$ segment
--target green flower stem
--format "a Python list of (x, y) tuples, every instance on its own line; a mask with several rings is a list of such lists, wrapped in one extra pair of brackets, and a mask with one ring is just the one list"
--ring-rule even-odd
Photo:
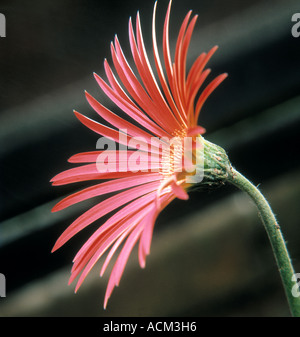
[(292, 293), (293, 287), (297, 286), (296, 280), (294, 282), (293, 276), (295, 273), (286, 246), (280, 227), (267, 201), (258, 189), (247, 179), (241, 174), (232, 168), (231, 169), (226, 180), (228, 181), (248, 194), (252, 198), (258, 209), (272, 246), (275, 257), (283, 283), (290, 308), (292, 315), (296, 317), (300, 317), (300, 297), (294, 297)]

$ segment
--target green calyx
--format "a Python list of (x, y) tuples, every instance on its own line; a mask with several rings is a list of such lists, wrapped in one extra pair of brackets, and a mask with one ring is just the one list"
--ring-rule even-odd
[(215, 144), (210, 142), (203, 138), (204, 148), (204, 176), (201, 185), (206, 185), (215, 187), (220, 185), (224, 185), (232, 171), (232, 167), (228, 157), (224, 149), (219, 146)]

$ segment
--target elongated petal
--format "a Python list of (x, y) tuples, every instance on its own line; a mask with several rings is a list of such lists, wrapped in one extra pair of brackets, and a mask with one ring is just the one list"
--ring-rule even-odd
[(87, 226), (100, 218), (110, 212), (132, 200), (138, 197), (154, 190), (158, 187), (159, 183), (153, 182), (145, 185), (139, 186), (126, 191), (120, 193), (114, 196), (107, 199), (93, 207), (87, 211), (75, 220), (63, 233), (56, 242), (52, 251), (56, 250), (69, 240), (73, 236)]
[(159, 174), (151, 173), (143, 175), (130, 177), (124, 177), (95, 185), (82, 190), (69, 196), (65, 198), (55, 205), (55, 207), (51, 210), (54, 212), (58, 211), (77, 203), (93, 197), (122, 190), (127, 188), (132, 187), (154, 181), (160, 180), (161, 176)]
[[(88, 265), (86, 270), (94, 265), (96, 262), (108, 248), (116, 240), (126, 232), (130, 232), (141, 219), (144, 218), (150, 208), (154, 198), (154, 192), (151, 192), (126, 205), (124, 209), (117, 212), (102, 225), (89, 239), (82, 247), (73, 260), (74, 264), (72, 270), (72, 275), (70, 279), (70, 282), (76, 278), (82, 269), (93, 256), (93, 261)], [(81, 279), (77, 285), (77, 290), (87, 273)], [(124, 213), (129, 215), (124, 217)]]
[[(165, 64), (167, 75), (168, 81), (171, 86), (172, 83), (173, 73), (171, 57), (170, 53), (169, 36), (169, 29), (170, 13), (172, 0), (171, 2), (170, 0), (166, 15), (164, 24), (163, 37), (163, 52)], [(171, 89), (173, 93), (172, 86), (171, 88)]]
[[(96, 74), (94, 74), (96, 80), (101, 88), (106, 94), (110, 98), (113, 100), (116, 105), (117, 105), (131, 117), (138, 121), (142, 125), (149, 130), (155, 135), (161, 137), (169, 135), (157, 125), (148, 118), (142, 117), (138, 108), (133, 104), (129, 101), (123, 98), (117, 93), (112, 90), (105, 82), (101, 77)], [(92, 100), (92, 96), (87, 96), (88, 100), (91, 105), (102, 117), (106, 118), (109, 122), (118, 127), (121, 129), (124, 128), (129, 128), (130, 131), (133, 127), (131, 124), (115, 115), (110, 111), (103, 109), (103, 107), (98, 101)], [(139, 128), (139, 130), (131, 133), (134, 136), (143, 136), (147, 138), (151, 136)], [(107, 117), (110, 113), (110, 118), (103, 116), (104, 113)]]
[[(87, 92), (85, 92), (86, 97), (89, 103), (97, 113), (107, 121), (117, 128), (120, 129), (126, 129), (129, 135), (133, 136), (134, 137), (140, 137), (138, 136), (144, 137), (147, 141), (151, 142), (151, 137), (153, 137), (154, 136), (144, 131), (140, 128), (136, 126), (121, 118), (108, 109), (106, 108), (101, 104), (92, 96)], [(97, 75), (98, 80), (104, 85), (104, 81), (98, 76)]]
[(176, 105), (172, 96), (165, 77), (164, 74), (161, 61), (159, 55), (157, 44), (156, 33), (155, 24), (156, 10), (157, 6), (157, 2), (155, 2), (153, 14), (152, 27), (152, 42), (154, 55), (154, 59), (159, 79), (168, 103), (170, 106), (174, 114), (178, 120), (181, 124), (183, 128), (187, 126), (186, 121), (185, 114), (179, 111)]
[[(126, 264), (128, 260), (130, 254), (134, 246), (141, 237), (146, 226), (148, 226), (147, 231), (144, 236), (142, 245), (144, 250), (149, 251), (148, 245), (150, 245), (151, 241), (152, 233), (153, 229), (154, 221), (159, 211), (154, 207), (151, 212), (148, 212), (148, 216), (140, 221), (133, 230), (128, 237), (119, 255), (111, 273), (108, 284), (105, 296), (104, 304), (104, 308), (106, 308), (107, 302), (115, 286), (118, 286)], [(165, 207), (167, 203), (171, 201), (170, 195), (164, 195), (162, 202), (163, 207)]]
[[(96, 242), (95, 246), (97, 249), (90, 259), (89, 261), (83, 270), (78, 281), (76, 285), (75, 292), (77, 291), (88, 274), (95, 264), (108, 248), (125, 232), (129, 232), (133, 230), (138, 222), (144, 218), (148, 211), (147, 207), (144, 207), (142, 212), (137, 214), (136, 216), (129, 219), (120, 224), (112, 234), (110, 233), (105, 235), (105, 240), (102, 240), (102, 242)], [(74, 271), (71, 273), (74, 274)]]
[(218, 48), (218, 46), (214, 46), (207, 54), (203, 53), (198, 57), (191, 68), (187, 78), (187, 87), (188, 89), (193, 87), (193, 83), (200, 77), (204, 68), (207, 64), (210, 59), (216, 51)]
[(171, 129), (171, 134), (174, 129), (177, 129), (181, 127), (180, 122), (176, 118), (172, 111), (169, 107), (164, 99), (162, 94), (157, 84), (147, 56), (142, 35), (139, 13), (137, 15), (136, 24), (137, 38), (138, 48), (139, 54), (141, 58), (143, 69), (145, 71), (140, 71), (141, 74), (144, 74), (146, 79), (148, 79), (149, 85), (148, 84), (149, 91), (152, 95), (153, 101), (157, 104), (157, 108), (162, 111), (161, 115), (165, 118), (163, 118), (164, 126)]
[[(141, 161), (136, 167), (133, 163), (129, 162), (125, 162), (125, 167), (121, 170), (112, 162), (106, 166), (101, 163), (98, 165), (95, 163), (85, 165), (67, 170), (60, 173), (51, 179), (53, 186), (57, 186), (62, 185), (79, 182), (90, 180), (95, 180), (112, 179), (133, 176), (140, 170), (139, 174), (148, 173), (152, 170), (158, 169), (160, 165), (155, 162), (145, 162)], [(103, 167), (107, 171), (102, 172), (98, 169)], [(134, 168), (139, 169), (133, 171), (133, 167)]]
[(197, 120), (199, 116), (200, 111), (202, 107), (206, 100), (210, 95), (223, 81), (228, 75), (227, 73), (220, 75), (211, 82), (202, 93), (200, 96), (196, 105), (195, 112), (195, 120)]
[[(137, 151), (131, 150), (120, 150), (116, 152), (117, 151), (111, 150), (103, 150), (101, 151), (94, 151), (79, 153), (72, 156), (67, 160), (71, 163), (96, 163), (98, 160), (100, 155), (104, 153), (104, 151), (109, 155), (111, 154), (115, 154), (116, 160), (116, 162), (127, 162), (131, 160), (129, 159), (133, 158), (133, 155), (137, 153)], [(139, 150), (138, 153), (139, 156), (141, 161), (159, 163), (160, 159), (161, 161), (161, 156), (158, 155), (154, 153), (149, 153)]]
[(161, 210), (165, 208), (171, 201), (175, 199), (175, 196), (170, 193), (167, 193), (161, 197), (160, 204), (161, 206), (159, 210), (156, 206), (156, 203), (153, 203), (152, 209), (149, 213), (148, 211), (147, 219), (145, 219), (145, 226), (140, 239), (139, 248), (139, 261), (141, 268), (145, 268), (145, 261), (146, 255), (150, 255), (150, 249), (153, 232), (153, 230), (155, 223), (157, 217)]
[(152, 202), (155, 198), (155, 192), (153, 191), (140, 196), (136, 199), (130, 202), (120, 210), (113, 214), (102, 226), (97, 229), (81, 248), (76, 255), (73, 260), (74, 263), (86, 256), (86, 254), (91, 255), (89, 251), (90, 251), (91, 246), (97, 242), (98, 244), (102, 236), (109, 231), (114, 231), (114, 229), (118, 227), (119, 224), (125, 221), (134, 219), (135, 216), (142, 211), (147, 208), (148, 204)]

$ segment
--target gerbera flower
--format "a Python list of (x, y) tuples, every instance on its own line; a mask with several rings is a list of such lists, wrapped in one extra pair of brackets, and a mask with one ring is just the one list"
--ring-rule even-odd
[[(188, 200), (188, 191), (192, 186), (190, 178), (196, 175), (197, 146), (195, 141), (199, 140), (203, 150), (203, 134), (206, 130), (197, 124), (198, 116), (205, 101), (218, 85), (226, 78), (227, 74), (220, 75), (210, 82), (199, 95), (197, 95), (211, 70), (204, 68), (218, 47), (213, 47), (209, 52), (200, 54), (187, 73), (186, 62), (188, 49), (197, 18), (189, 11), (183, 21), (177, 38), (174, 61), (172, 62), (169, 41), (169, 24), (171, 5), (170, 1), (165, 18), (163, 33), (163, 57), (165, 72), (159, 55), (156, 37), (155, 22), (156, 2), (153, 13), (152, 36), (154, 58), (158, 81), (155, 76), (147, 55), (143, 39), (139, 13), (137, 13), (135, 33), (131, 18), (129, 22), (129, 39), (131, 51), (138, 75), (131, 68), (121, 48), (117, 35), (111, 45), (111, 54), (115, 73), (106, 59), (104, 65), (107, 81), (94, 73), (95, 79), (104, 92), (129, 118), (123, 119), (108, 109), (86, 92), (86, 98), (95, 111), (114, 127), (112, 128), (90, 119), (75, 111), (75, 115), (82, 123), (95, 132), (124, 146), (137, 139), (141, 148), (138, 152), (138, 173), (128, 168), (135, 159), (135, 149), (127, 151), (121, 148), (116, 151), (95, 151), (76, 154), (68, 160), (72, 163), (85, 163), (85, 165), (70, 169), (57, 175), (52, 180), (54, 186), (92, 180), (109, 180), (84, 189), (65, 198), (54, 207), (52, 211), (58, 211), (87, 199), (113, 192), (118, 192), (88, 210), (80, 216), (64, 231), (55, 244), (53, 251), (58, 249), (76, 234), (89, 225), (114, 211), (113, 215), (93, 233), (74, 258), (70, 283), (79, 276), (75, 291), (79, 288), (91, 269), (104, 253), (109, 250), (100, 273), (102, 276), (113, 256), (123, 244), (112, 270), (105, 295), (104, 308), (114, 288), (119, 283), (127, 261), (134, 246), (138, 243), (138, 254), (140, 266), (145, 267), (145, 257), (149, 254), (154, 224), (160, 212), (175, 198)], [(185, 160), (187, 156), (177, 149), (182, 148), (187, 137), (193, 137), (190, 146), (190, 160)], [(107, 156), (107, 163), (101, 162), (108, 170), (99, 170), (99, 158), (103, 155)], [(182, 163), (181, 170), (176, 170), (176, 161)], [(177, 146), (172, 140), (177, 139)], [(152, 166), (149, 172), (149, 162)]]

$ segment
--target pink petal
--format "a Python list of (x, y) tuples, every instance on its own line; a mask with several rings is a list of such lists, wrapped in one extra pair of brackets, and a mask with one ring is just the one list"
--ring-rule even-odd
[(148, 214), (145, 221), (146, 223), (142, 234), (141, 237), (139, 245), (139, 261), (141, 268), (145, 268), (145, 261), (146, 255), (149, 255), (153, 232), (153, 230), (155, 223), (157, 217), (161, 210), (167, 206), (167, 205), (176, 197), (169, 193), (161, 197), (160, 203), (161, 207), (159, 209), (156, 207), (156, 203), (153, 203), (152, 209)]
[(182, 187), (181, 185), (178, 185), (174, 180), (171, 184), (172, 191), (176, 196), (178, 198), (184, 200), (188, 200), (189, 198), (188, 194), (187, 193)]
[(181, 110), (180, 112), (175, 104), (175, 103), (170, 91), (166, 80), (164, 74), (158, 51), (156, 35), (155, 24), (157, 2), (155, 2), (154, 11), (153, 10), (152, 31), (152, 40), (154, 56), (154, 59), (159, 79), (164, 93), (172, 111), (182, 126), (183, 128), (187, 126), (186, 121), (185, 115)]
[(155, 192), (150, 192), (145, 195), (141, 196), (135, 200), (130, 202), (130, 203), (114, 214), (100, 227), (99, 227), (80, 249), (72, 261), (75, 263), (80, 260), (88, 255), (91, 256), (90, 250), (93, 245), (101, 240), (103, 234), (104, 234), (108, 231), (114, 231), (124, 221), (135, 218), (140, 212), (144, 212), (145, 209), (147, 209), (147, 205), (152, 202), (155, 198)]
[(195, 121), (197, 121), (199, 116), (200, 111), (202, 107), (206, 100), (210, 95), (223, 81), (228, 75), (229, 74), (226, 73), (222, 74), (217, 77), (209, 84), (207, 86), (200, 96), (196, 105), (195, 112)]
[(181, 101), (182, 99), (185, 107), (186, 106), (185, 95), (185, 61), (183, 57), (182, 56), (183, 42), (184, 36), (189, 19), (192, 12), (191, 9), (186, 16), (182, 24), (178, 35), (175, 52), (175, 60), (174, 62), (176, 66), (176, 71), (178, 80), (179, 92), (181, 97)]
[[(76, 111), (74, 111), (74, 112), (76, 116), (82, 123), (93, 131), (105, 137), (123, 145), (127, 146), (129, 141), (130, 141), (131, 137), (126, 137), (128, 136), (120, 131), (119, 131), (112, 129), (85, 116), (81, 114)], [(152, 151), (158, 153), (159, 153), (159, 150), (154, 143), (152, 147), (151, 145), (151, 153)], [(145, 143), (145, 146), (150, 145), (150, 144)], [(120, 134), (124, 136), (120, 137)]]
[[(146, 116), (143, 111), (142, 111), (132, 102), (123, 98), (116, 92), (111, 89), (99, 75), (94, 74), (96, 80), (99, 85), (104, 92), (116, 105), (134, 119), (141, 125), (146, 128), (154, 134), (160, 137), (169, 135), (166, 132), (148, 118), (145, 118)], [(102, 107), (99, 102), (95, 101), (93, 102), (90, 98), (89, 102), (95, 110), (102, 116), (104, 112)], [(135, 134), (132, 133), (133, 136), (142, 135), (147, 138), (152, 135), (150, 135), (141, 130), (143, 129), (138, 128), (139, 131), (135, 130)], [(135, 127), (131, 124), (126, 121), (123, 125), (119, 123), (117, 124), (119, 128), (126, 128), (129, 130)], [(103, 117), (109, 121), (111, 120), (111, 118)], [(116, 122), (111, 122), (112, 124), (116, 126)], [(106, 117), (108, 114), (106, 110)], [(109, 111), (110, 115), (112, 113)]]
[[(126, 129), (129, 135), (136, 137), (140, 136), (145, 138), (148, 142), (151, 142), (151, 137), (153, 137), (154, 136), (144, 131), (138, 127), (132, 124), (118, 116), (106, 108), (87, 92), (85, 92), (86, 97), (89, 103), (94, 110), (103, 118), (114, 126), (119, 129)], [(97, 77), (99, 81), (99, 82), (103, 84), (104, 82), (98, 75)]]
[[(135, 173), (130, 171), (110, 172), (100, 172), (95, 163), (91, 163), (93, 164), (89, 164), (67, 170), (60, 173), (51, 179), (53, 186), (57, 186), (62, 185), (78, 182), (90, 180), (109, 179), (119, 178), (131, 176), (135, 176)], [(149, 165), (150, 164), (146, 163), (144, 168), (149, 170)], [(144, 172), (139, 172), (142, 174)]]
[(94, 185), (71, 195), (63, 199), (58, 203), (55, 206), (52, 210), (52, 212), (56, 212), (77, 203), (94, 197), (128, 188), (150, 182), (160, 180), (161, 176), (159, 174), (151, 173), (150, 174), (140, 175), (142, 176), (125, 177)]
[(196, 82), (199, 77), (200, 77), (203, 70), (206, 65), (218, 48), (218, 46), (214, 46), (207, 54), (203, 53), (199, 56), (193, 65), (188, 75), (187, 80), (187, 88), (193, 88), (193, 83)]
[(163, 34), (163, 52), (165, 64), (167, 75), (168, 81), (170, 85), (172, 84), (173, 74), (172, 63), (170, 54), (169, 37), (169, 23), (171, 6), (171, 2), (170, 0), (168, 7), (165, 19)]
[(62, 234), (58, 239), (53, 247), (52, 252), (58, 249), (72, 237), (84, 228), (98, 219), (110, 212), (132, 200), (136, 199), (140, 196), (148, 193), (155, 190), (158, 186), (160, 182), (153, 182), (141, 186), (135, 187), (129, 190), (124, 191), (101, 202), (90, 209), (84, 213), (73, 222)]
[[(210, 69), (206, 69), (201, 75), (198, 79), (193, 85), (193, 89), (191, 90), (187, 99), (189, 103), (188, 108), (187, 106), (187, 110), (193, 117), (194, 108), (194, 104), (195, 98), (199, 90), (209, 74), (211, 70)], [(196, 122), (195, 120), (194, 122)]]
[[(141, 76), (145, 79), (144, 84), (149, 83), (148, 90), (152, 96), (153, 101), (158, 105), (156, 108), (162, 112), (158, 116), (164, 116), (164, 118), (160, 118), (160, 122), (172, 135), (173, 129), (181, 128), (180, 124), (167, 104), (158, 86), (153, 73), (146, 51), (143, 40), (141, 28), (140, 18), (138, 12), (136, 22), (136, 28), (137, 34), (138, 50), (142, 64), (138, 68)], [(131, 45), (136, 46), (134, 39)], [(131, 26), (131, 31), (133, 36), (133, 30)], [(139, 64), (137, 62), (137, 67)]]
[(122, 275), (126, 264), (130, 254), (134, 246), (138, 240), (142, 230), (143, 230), (143, 222), (142, 225), (136, 227), (129, 236), (126, 241), (123, 247), (110, 276), (105, 296), (104, 304), (104, 308), (106, 308), (108, 299), (110, 297), (114, 287), (119, 284), (120, 279)]
[[(125, 233), (132, 231), (138, 222), (144, 217), (147, 212), (147, 207), (143, 211), (135, 215), (135, 217), (127, 217), (127, 221), (121, 222), (115, 230), (111, 230), (109, 233), (105, 233), (103, 238), (102, 238), (101, 242), (95, 242), (94, 247), (97, 251), (92, 250), (93, 256), (90, 258), (90, 253), (83, 261), (85, 264), (87, 259), (91, 258), (88, 263), (82, 272), (80, 276), (76, 286), (75, 291), (76, 293), (79, 288), (88, 274), (95, 264), (108, 248), (121, 236)], [(72, 273), (72, 280), (75, 275), (73, 270)], [(82, 265), (82, 261), (80, 261), (80, 265)], [(91, 248), (89, 248), (89, 254)], [(80, 267), (77, 269), (81, 269)]]
[(190, 137), (204, 134), (206, 131), (206, 129), (200, 126), (196, 126), (196, 127), (189, 128), (187, 131), (187, 137)]
[[(110, 218), (97, 230), (94, 233), (82, 247), (73, 260), (74, 264), (71, 277), (70, 282), (74, 280), (89, 260), (93, 258), (93, 261), (85, 269), (85, 273), (83, 277), (81, 277), (80, 281), (77, 285), (77, 290), (88, 273), (88, 272), (92, 267), (105, 251), (120, 235), (123, 236), (125, 231), (132, 230), (137, 222), (144, 218), (150, 208), (149, 204), (154, 201), (155, 191), (139, 198), (132, 202), (116, 213)], [(124, 213), (129, 215), (124, 217)]]
[[(96, 163), (98, 159), (99, 155), (103, 153), (103, 150), (99, 151), (95, 151), (79, 153), (72, 156), (67, 160), (71, 163)], [(116, 154), (116, 162), (126, 162), (131, 159), (129, 158), (133, 155), (137, 152), (133, 150), (118, 150)], [(160, 159), (160, 158), (157, 154), (148, 152), (143, 152), (139, 149), (138, 153), (142, 161), (145, 161), (158, 163)], [(108, 149), (104, 151), (109, 154), (111, 153)], [(111, 152), (115, 154), (115, 151)]]

